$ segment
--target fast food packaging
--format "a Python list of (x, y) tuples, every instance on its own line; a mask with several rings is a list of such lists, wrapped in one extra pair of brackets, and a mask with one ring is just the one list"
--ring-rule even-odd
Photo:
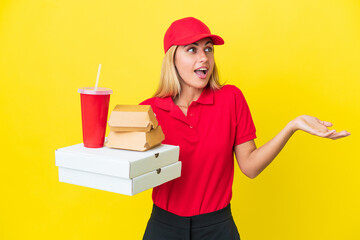
[(108, 122), (110, 131), (105, 145), (106, 147), (139, 151), (145, 151), (161, 144), (165, 137), (162, 130), (150, 105), (117, 105), (112, 112)]
[(55, 152), (55, 160), (59, 173), (59, 181), (86, 187), (127, 195), (133, 195), (180, 177), (181, 173), (181, 163), (179, 160), (179, 146), (161, 144), (147, 151), (143, 152), (127, 150), (115, 149), (105, 147), (101, 148), (85, 148), (82, 143), (58, 149)]

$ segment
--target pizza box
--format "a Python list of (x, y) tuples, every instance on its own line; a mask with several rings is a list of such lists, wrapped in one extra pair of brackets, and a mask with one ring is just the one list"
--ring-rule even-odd
[(58, 149), (55, 152), (55, 162), (59, 169), (59, 181), (72, 184), (113, 192), (128, 195), (133, 195), (180, 177), (181, 173), (181, 163), (179, 160), (179, 147), (177, 146), (163, 144), (144, 152), (109, 148), (105, 147), (101, 148), (85, 148), (82, 143)]

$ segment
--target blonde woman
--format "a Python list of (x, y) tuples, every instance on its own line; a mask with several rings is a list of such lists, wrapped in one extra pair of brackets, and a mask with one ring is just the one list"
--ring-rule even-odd
[(144, 235), (144, 240), (170, 240), (174, 239), (211, 240), (219, 239), (223, 240), (240, 239), (238, 231), (231, 214), (230, 202), (232, 194), (232, 188), (234, 169), (233, 153), (235, 152), (237, 162), (242, 172), (250, 178), (254, 178), (264, 170), (278, 154), (296, 130), (301, 130), (320, 137), (336, 139), (351, 135), (345, 131), (338, 132), (328, 129), (332, 124), (307, 115), (300, 116), (289, 122), (282, 131), (271, 140), (259, 148), (255, 145), (256, 132), (249, 108), (243, 94), (235, 85), (220, 85), (214, 58), (214, 45), (221, 45), (225, 43), (221, 37), (212, 34), (207, 26), (198, 19), (190, 17), (177, 20), (168, 28), (164, 38), (164, 44), (165, 56), (163, 62), (159, 87), (153, 97), (140, 104), (151, 105), (165, 136), (164, 144), (180, 145), (180, 160), (182, 164), (182, 170), (181, 177), (154, 188), (152, 196), (154, 204), (151, 216)]

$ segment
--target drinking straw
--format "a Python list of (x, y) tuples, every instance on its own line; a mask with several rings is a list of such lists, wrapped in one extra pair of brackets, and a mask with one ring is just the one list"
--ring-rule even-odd
[(99, 64), (99, 66), (97, 76), (95, 87), (95, 91), (97, 91), (98, 84), (100, 73), (101, 68), (101, 64)]

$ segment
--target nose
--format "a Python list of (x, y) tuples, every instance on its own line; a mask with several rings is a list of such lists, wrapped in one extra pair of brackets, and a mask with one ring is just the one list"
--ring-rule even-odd
[(204, 50), (200, 50), (202, 51), (199, 51), (199, 62), (207, 62), (208, 60), (208, 58), (205, 51)]

